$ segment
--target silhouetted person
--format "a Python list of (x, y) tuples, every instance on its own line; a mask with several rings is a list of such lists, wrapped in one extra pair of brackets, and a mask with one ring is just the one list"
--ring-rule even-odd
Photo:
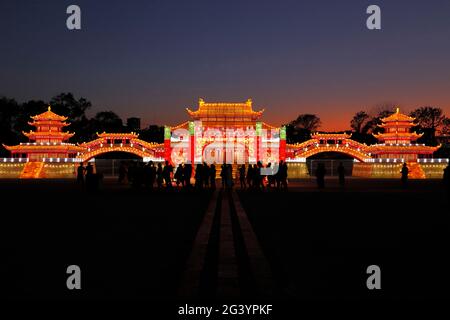
[(337, 169), (338, 173), (339, 181), (340, 186), (344, 186), (345, 184), (345, 169), (342, 162), (341, 161)]
[(280, 189), (281, 185), (282, 176), (281, 178), (282, 172), (282, 167), (283, 161), (281, 160), (279, 164), (279, 166), (277, 172), (275, 172), (273, 178), (277, 189)]
[(94, 169), (91, 163), (88, 163), (87, 167), (86, 168), (86, 187), (87, 191), (91, 192), (94, 191), (95, 186), (95, 182)]
[(258, 190), (260, 190), (261, 187), (264, 188), (263, 180), (263, 176), (261, 174), (261, 168), (263, 168), (262, 162), (260, 161), (258, 161), (253, 171), (253, 187)]
[(288, 168), (287, 163), (282, 160), (281, 159), (278, 170), (279, 176), (279, 185), (283, 190), (287, 190), (288, 186)]
[(180, 164), (176, 169), (174, 176), (175, 181), (176, 179), (176, 184), (178, 188), (180, 184), (180, 182), (182, 186), (184, 185), (184, 181), (183, 176), (184, 172), (184, 168), (183, 164)]
[(228, 188), (232, 188), (233, 186), (233, 179), (232, 170), (232, 166), (231, 164), (227, 164), (226, 167), (226, 187)]
[(202, 178), (205, 188), (208, 188), (209, 186), (210, 180), (209, 178), (210, 172), (208, 164), (205, 162), (204, 161), (202, 168), (202, 173), (203, 171)]
[(220, 174), (222, 187), (223, 189), (226, 185), (226, 176), (227, 174), (226, 169), (226, 165), (225, 163), (221, 165), (221, 170)]
[(163, 171), (162, 164), (160, 163), (158, 163), (156, 173), (156, 177), (157, 185), (158, 189), (161, 189), (163, 184)]
[(210, 184), (212, 189), (215, 189), (216, 187), (216, 171), (215, 164), (211, 164), (210, 169), (209, 178), (210, 176)]
[(156, 178), (156, 168), (152, 160), (151, 162), (150, 160), (149, 165), (149, 184), (150, 188), (153, 188)]
[(77, 170), (77, 183), (84, 187), (85, 179), (85, 168), (82, 162), (81, 162), (78, 167)]
[(197, 164), (195, 171), (195, 176), (194, 174), (195, 182), (195, 188), (200, 189), (204, 188), (203, 187), (203, 165), (201, 164)]
[(267, 182), (268, 188), (276, 187), (275, 186), (276, 178), (274, 170), (276, 167), (277, 166), (272, 166), (272, 163), (268, 163), (267, 167), (269, 174), (268, 172), (267, 178)]
[(165, 165), (163, 169), (163, 177), (165, 184), (166, 188), (170, 189), (172, 186), (171, 180), (171, 176), (173, 172), (173, 167), (166, 159), (165, 164)]
[(259, 162), (253, 166), (252, 175), (252, 183), (253, 189), (259, 189), (260, 187), (260, 183), (259, 181), (261, 176), (260, 173), (259, 163), (260, 164)]
[(147, 162), (143, 167), (143, 181), (144, 185), (146, 188), (150, 188), (151, 186), (150, 175), (151, 177), (151, 171), (150, 162)]
[(240, 185), (241, 189), (246, 189), (247, 185), (246, 184), (246, 169), (244, 164), (239, 167), (239, 177)]
[(404, 163), (401, 170), (401, 181), (404, 188), (407, 186), (408, 178), (409, 169), (408, 168), (406, 163)]
[(245, 181), (246, 179), (248, 189), (251, 189), (252, 187), (252, 166), (249, 162), (247, 169), (247, 173), (245, 175)]
[(190, 188), (191, 186), (192, 169), (192, 165), (190, 164), (185, 164), (184, 169), (184, 179), (186, 188)]
[(319, 163), (316, 170), (317, 186), (321, 189), (325, 187), (325, 179), (326, 171), (325, 166), (323, 163)]

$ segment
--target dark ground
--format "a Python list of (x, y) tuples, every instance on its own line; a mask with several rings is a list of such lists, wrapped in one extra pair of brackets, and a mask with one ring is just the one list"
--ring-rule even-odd
[[(401, 298), (449, 298), (448, 257), (450, 253), (448, 200), (439, 181), (411, 181), (407, 191), (400, 188), (399, 181), (350, 179), (344, 189), (338, 188), (336, 180), (329, 180), (326, 190), (318, 191), (313, 181), (292, 182), (289, 192), (256, 192), (238, 191), (243, 206), (248, 215), (268, 261), (277, 284), (276, 298), (290, 299)], [(71, 181), (24, 181), (2, 180), (0, 184), (2, 207), (0, 218), (0, 248), (3, 256), (0, 263), (1, 295), (16, 299), (95, 299), (112, 298), (173, 300), (192, 244), (212, 193), (159, 192), (137, 191), (105, 181), (104, 188), (96, 195), (86, 195)], [(82, 291), (69, 291), (66, 287), (66, 267), (72, 264), (80, 265), (82, 272)], [(377, 292), (366, 290), (366, 267), (372, 264), (380, 265), (382, 290)]]
[[(440, 181), (434, 180), (410, 181), (407, 190), (402, 189), (397, 180), (371, 180), (349, 179), (345, 188), (341, 189), (335, 179), (327, 182), (327, 188), (321, 191), (317, 190), (313, 180), (298, 182), (288, 193), (276, 192), (260, 194), (249, 192), (240, 192), (240, 198), (269, 261), (278, 284), (280, 297), (298, 299), (336, 299), (357, 298), (406, 299), (439, 298), (448, 299), (450, 295), (448, 289), (450, 281), (446, 275), (450, 269), (449, 256), (450, 252), (449, 231), (449, 201)], [(373, 263), (381, 268), (381, 291), (369, 291), (366, 286), (366, 268)]]
[[(2, 255), (0, 266), (2, 284), (0, 288), (2, 295), (11, 298), (43, 299), (88, 298), (166, 299), (173, 298), (196, 232), (203, 216), (210, 197), (210, 192), (196, 193), (179, 193), (136, 191), (124, 186), (117, 186), (115, 181), (105, 182), (104, 189), (95, 195), (87, 195), (79, 190), (73, 181), (5, 181), (0, 181), (3, 208), (0, 217), (0, 244)], [(66, 267), (73, 264), (79, 265), (82, 273), (82, 291), (69, 291), (66, 287)]]

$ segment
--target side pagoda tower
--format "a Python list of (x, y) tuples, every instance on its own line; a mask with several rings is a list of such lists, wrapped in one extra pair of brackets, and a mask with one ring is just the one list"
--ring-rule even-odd
[(11, 158), (28, 158), (29, 161), (42, 161), (45, 159), (49, 159), (75, 158), (78, 152), (83, 150), (83, 148), (70, 143), (65, 142), (74, 135), (74, 133), (64, 132), (62, 129), (70, 124), (66, 122), (67, 117), (60, 116), (51, 111), (51, 106), (48, 106), (48, 110), (46, 112), (30, 117), (33, 121), (27, 123), (30, 125), (36, 127), (36, 131), (22, 132), (30, 141), (26, 143), (21, 143), (15, 146), (3, 146), (11, 152)]
[(401, 113), (399, 108), (396, 108), (396, 111), (391, 115), (382, 119), (381, 118), (382, 124), (378, 125), (384, 129), (384, 133), (372, 134), (378, 139), (380, 143), (368, 147), (368, 150), (374, 158), (401, 159), (405, 161), (415, 161), (419, 158), (431, 158), (433, 153), (439, 148), (439, 146), (435, 147), (427, 146), (424, 144), (413, 143), (423, 135), (415, 132), (411, 132), (411, 128), (415, 126), (415, 118), (409, 116)]

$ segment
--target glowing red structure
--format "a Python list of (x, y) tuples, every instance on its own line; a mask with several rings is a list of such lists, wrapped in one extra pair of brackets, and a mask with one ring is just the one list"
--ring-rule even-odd
[(310, 140), (296, 144), (286, 144), (286, 128), (273, 126), (261, 121), (264, 109), (257, 111), (253, 110), (251, 99), (238, 103), (216, 102), (209, 103), (200, 98), (197, 110), (186, 109), (191, 119), (177, 126), (171, 127), (166, 126), (164, 130), (164, 143), (147, 142), (139, 139), (137, 133), (102, 133), (94, 140), (77, 145), (67, 142), (75, 133), (62, 131), (69, 124), (66, 117), (55, 114), (49, 106), (47, 111), (31, 117), (33, 121), (28, 123), (37, 129), (22, 133), (30, 140), (15, 146), (3, 146), (11, 152), (11, 158), (4, 158), (0, 167), (0, 175), (6, 174), (10, 177), (35, 178), (69, 176), (75, 173), (75, 162), (84, 162), (108, 152), (128, 152), (142, 157), (144, 161), (160, 161), (167, 160), (174, 164), (210, 162), (221, 163), (277, 163), (281, 160), (286, 160), (292, 166), (290, 177), (295, 177), (296, 169), (302, 177), (307, 173), (305, 164), (306, 158), (322, 152), (334, 152), (346, 154), (355, 159), (353, 172), (354, 176), (375, 177), (397, 177), (401, 164), (406, 162), (410, 170), (410, 178), (423, 178), (440, 176), (443, 167), (448, 163), (448, 159), (432, 159), (432, 155), (438, 148), (415, 143), (422, 135), (410, 131), (415, 125), (413, 118), (401, 113), (398, 107), (392, 115), (382, 119), (380, 126), (384, 132), (373, 135), (379, 140), (378, 144), (370, 145), (362, 144), (351, 139), (351, 135), (343, 133), (313, 133)]
[[(202, 99), (199, 99), (198, 107), (196, 111), (186, 108), (191, 120), (177, 126), (165, 128), (165, 159), (175, 163), (200, 163), (205, 161), (205, 153), (209, 153), (214, 158), (216, 163), (255, 163), (259, 161), (277, 163), (285, 158), (286, 136), (285, 128), (275, 127), (259, 120), (265, 109), (257, 111), (253, 110), (251, 98), (241, 103), (218, 102), (206, 102)], [(222, 147), (212, 147), (218, 143), (222, 143)]]

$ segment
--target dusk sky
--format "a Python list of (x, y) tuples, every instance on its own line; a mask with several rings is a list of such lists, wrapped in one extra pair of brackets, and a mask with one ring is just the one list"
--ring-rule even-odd
[[(82, 96), (93, 102), (92, 113), (103, 110), (112, 110), (124, 118), (131, 116), (141, 117), (144, 125), (152, 123), (174, 125), (187, 120), (186, 107), (196, 109), (197, 100), (237, 102), (252, 98), (255, 109), (266, 108), (263, 121), (276, 125), (288, 122), (302, 113), (316, 113), (322, 120), (324, 130), (346, 130), (354, 113), (363, 109), (369, 110), (383, 102), (396, 102), (406, 111), (425, 105), (440, 106), (450, 117), (450, 1), (398, 0), (384, 1), (378, 0), (312, 1), (290, 0), (211, 0), (103, 1), (96, 0), (42, 1), (0, 0), (0, 64), (0, 94), (22, 102), (31, 99), (49, 99), (60, 92), (72, 92), (78, 97)], [(82, 31), (69, 31), (66, 27), (66, 7), (71, 4), (80, 5), (82, 12)], [(380, 5), (382, 12), (382, 30), (371, 31), (366, 28), (366, 7), (371, 4)]]

